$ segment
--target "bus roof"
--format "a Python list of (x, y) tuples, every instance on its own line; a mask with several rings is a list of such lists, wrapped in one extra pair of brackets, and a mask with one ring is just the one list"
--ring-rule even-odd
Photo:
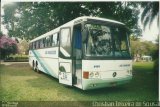
[(86, 19), (91, 19), (103, 21), (110, 22), (117, 24), (121, 24), (124, 25), (124, 23), (121, 23), (121, 22), (109, 19), (96, 17), (86, 16), (81, 16), (83, 17), (79, 17), (74, 20), (83, 18)]
[(79, 17), (70, 21), (69, 22), (58, 27), (40, 36), (30, 41), (31, 42), (33, 42), (37, 40), (41, 39), (45, 37), (53, 34), (59, 31), (61, 27), (65, 27), (69, 26), (74, 25), (74, 22), (80, 20), (86, 21), (88, 19), (92, 19), (96, 20), (109, 22), (117, 24), (125, 25), (125, 24), (114, 20), (103, 18), (96, 17), (86, 16), (81, 16), (83, 17)]

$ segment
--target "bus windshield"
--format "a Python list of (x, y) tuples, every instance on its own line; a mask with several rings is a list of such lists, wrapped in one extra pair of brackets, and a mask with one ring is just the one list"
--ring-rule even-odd
[(88, 35), (86, 43), (85, 54), (87, 56), (96, 56), (113, 57), (121, 57), (126, 58), (130, 57), (129, 46), (129, 42), (128, 35), (124, 27), (120, 26), (113, 26), (97, 24), (87, 24), (86, 23), (85, 28), (88, 29)]

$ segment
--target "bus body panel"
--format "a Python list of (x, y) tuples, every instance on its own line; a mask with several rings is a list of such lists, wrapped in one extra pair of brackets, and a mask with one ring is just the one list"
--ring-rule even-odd
[(29, 51), (29, 63), (33, 68), (33, 60), (35, 64), (36, 62), (37, 60), (38, 66), (38, 70), (39, 70), (56, 78), (58, 78), (59, 65), (58, 61), (59, 63), (58, 59), (59, 61), (58, 54), (58, 47), (53, 47), (55, 48), (49, 48), (45, 49), (47, 48), (44, 49), (32, 50)]
[[(122, 84), (127, 82), (132, 79), (132, 61), (130, 60), (82, 60), (82, 78), (83, 90), (99, 88), (111, 86)], [(86, 79), (83, 77), (83, 73), (85, 72), (89, 72), (89, 76), (88, 79)], [(96, 77), (94, 76), (97, 71), (99, 74), (100, 75)], [(91, 75), (91, 71), (93, 74), (92, 78)]]
[[(72, 60), (70, 59), (65, 59), (59, 58), (59, 76), (58, 80), (59, 78), (59, 83), (61, 83), (67, 85), (72, 86)], [(62, 68), (64, 69), (61, 69)]]
[(132, 76), (127, 76), (122, 78), (108, 79), (83, 79), (83, 90), (96, 89), (98, 88), (111, 87), (124, 84), (130, 82), (130, 81), (132, 78)]

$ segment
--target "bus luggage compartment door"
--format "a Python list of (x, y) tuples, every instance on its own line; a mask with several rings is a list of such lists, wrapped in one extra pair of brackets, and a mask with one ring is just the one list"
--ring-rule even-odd
[(71, 63), (67, 62), (62, 62), (61, 64), (60, 62), (59, 73), (59, 83), (62, 83), (63, 84), (72, 86), (72, 76), (71, 67)]

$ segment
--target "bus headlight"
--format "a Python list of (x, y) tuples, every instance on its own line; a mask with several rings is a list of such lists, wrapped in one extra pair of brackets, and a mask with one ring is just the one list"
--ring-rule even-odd
[(89, 78), (99, 78), (100, 76), (99, 72), (90, 72), (89, 74)]
[(96, 78), (100, 77), (99, 76), (99, 72), (96, 72), (95, 75)]
[(94, 77), (94, 73), (92, 72), (90, 72), (89, 77), (92, 78)]
[(100, 73), (98, 72), (94, 72), (96, 71), (92, 72), (84, 71), (83, 74), (83, 78), (87, 79), (91, 78), (90, 79), (96, 78), (100, 78)]

